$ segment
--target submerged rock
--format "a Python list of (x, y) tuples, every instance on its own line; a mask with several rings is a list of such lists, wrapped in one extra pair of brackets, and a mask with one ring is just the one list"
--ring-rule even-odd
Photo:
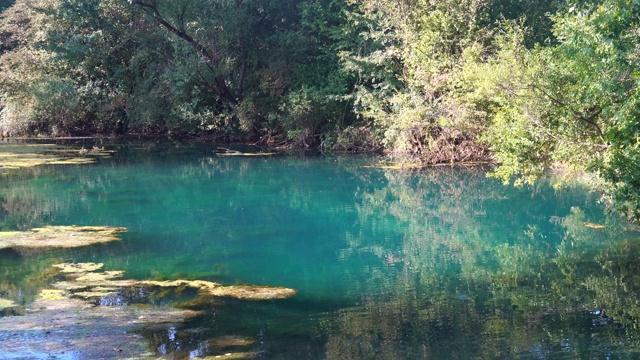
[(427, 167), (427, 165), (416, 163), (393, 163), (381, 162), (383, 163), (371, 164), (365, 164), (360, 166), (363, 168), (381, 169), (388, 170), (402, 170), (417, 169), (421, 169)]
[(60, 264), (56, 264), (52, 266), (56, 268), (62, 273), (69, 274), (77, 273), (75, 274), (83, 274), (89, 272), (96, 271), (102, 268), (105, 265), (102, 263), (64, 263)]
[(218, 156), (250, 156), (248, 157), (255, 156), (272, 156), (277, 154), (273, 152), (243, 152), (226, 148), (222, 147), (218, 147), (215, 152)]
[(38, 166), (48, 164), (53, 165), (86, 164), (90, 164), (96, 161), (94, 158), (82, 157), (65, 157), (52, 155), (38, 154), (5, 153), (0, 153), (0, 167), (11, 169), (15, 169)]
[(67, 248), (80, 247), (121, 240), (119, 233), (126, 232), (126, 228), (120, 227), (96, 226), (47, 226), (40, 228), (36, 228), (26, 231), (8, 231), (0, 232), (0, 249), (7, 248)]

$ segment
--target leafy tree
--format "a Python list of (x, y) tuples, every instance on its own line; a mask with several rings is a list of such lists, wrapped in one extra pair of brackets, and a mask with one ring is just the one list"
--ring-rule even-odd
[(507, 181), (515, 176), (520, 178), (515, 182), (532, 182), (555, 164), (565, 164), (575, 171), (587, 170), (604, 181), (603, 190), (607, 192), (621, 210), (627, 211), (634, 219), (640, 217), (640, 176), (638, 142), (638, 94), (637, 87), (639, 62), (638, 51), (638, 35), (640, 6), (637, 2), (612, 0), (593, 6), (577, 6), (555, 16), (554, 34), (558, 41), (556, 46), (527, 51), (521, 46), (512, 46), (508, 57), (500, 57), (508, 51), (500, 52), (497, 58), (485, 63), (485, 70), (508, 71), (513, 75), (493, 78), (491, 94), (482, 98), (493, 103), (493, 123), (484, 138), (501, 164), (495, 173)]
[(202, 101), (210, 109), (211, 113), (226, 119), (220, 124), (211, 124), (210, 128), (253, 137), (270, 136), (275, 132), (300, 130), (315, 133), (322, 120), (323, 101), (309, 102), (304, 89), (289, 94), (297, 78), (291, 67), (302, 61), (309, 41), (300, 35), (299, 0), (292, 0), (285, 3), (280, 2), (238, 1), (136, 1), (132, 3), (145, 10), (168, 35), (182, 42), (181, 46), (191, 48), (191, 54), (186, 49), (184, 54), (188, 59), (181, 69), (186, 77), (196, 80), (202, 90)]
[[(486, 159), (490, 156), (484, 147), (476, 141), (486, 124), (486, 118), (479, 115), (473, 103), (465, 102), (463, 98), (456, 96), (459, 74), (464, 63), (463, 53), (470, 49), (488, 55), (495, 51), (494, 41), (499, 34), (502, 20), (526, 15), (527, 7), (514, 2), (501, 4), (505, 12), (496, 13), (493, 4), (475, 0), (457, 1), (401, 1), (369, 0), (352, 12), (346, 27), (359, 29), (352, 38), (360, 38), (359, 46), (354, 46), (341, 53), (345, 69), (357, 75), (359, 82), (354, 97), (356, 112), (364, 118), (369, 118), (384, 136), (384, 144), (387, 149), (403, 153), (413, 154), (432, 162), (452, 162)], [(550, 24), (550, 20), (536, 12), (540, 28)], [(536, 38), (527, 34), (527, 41), (535, 42)], [(552, 8), (549, 2), (539, 10)]]
[[(136, 21), (136, 15), (124, 3), (117, 1), (90, 3), (75, 1), (53, 1), (26, 0), (18, 2), (4, 13), (2, 32), (11, 50), (4, 53), (1, 59), (2, 72), (0, 78), (3, 94), (4, 107), (2, 121), (3, 132), (37, 132), (63, 134), (125, 130), (132, 95), (141, 82), (140, 78), (151, 74), (149, 51), (157, 52), (157, 42), (152, 49), (146, 45), (157, 39), (143, 22)], [(144, 43), (139, 39), (145, 39), (151, 42)]]

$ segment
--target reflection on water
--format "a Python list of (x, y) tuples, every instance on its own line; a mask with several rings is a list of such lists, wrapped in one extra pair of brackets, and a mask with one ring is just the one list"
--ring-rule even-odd
[[(118, 155), (92, 165), (36, 168), (0, 178), (0, 229), (23, 229), (50, 224), (126, 226), (129, 230), (121, 243), (29, 255), (10, 250), (1, 250), (0, 297), (25, 302), (46, 282), (46, 269), (55, 261), (104, 262), (106, 268), (125, 270), (128, 277), (174, 279), (180, 278), (293, 287), (300, 291), (294, 299), (264, 303), (227, 302), (197, 305), (205, 314), (181, 326), (144, 333), (158, 354), (185, 357), (215, 354), (215, 341), (230, 340), (225, 349), (247, 352), (250, 357), (282, 359), (476, 359), (635, 358), (639, 350), (640, 286), (640, 235), (614, 216), (605, 216), (595, 196), (578, 187), (556, 190), (544, 182), (534, 187), (515, 189), (486, 178), (483, 169), (430, 169), (414, 172), (361, 168), (372, 159), (348, 157), (219, 158), (212, 153), (215, 147), (149, 143), (135, 149), (117, 144)], [(143, 301), (144, 293), (103, 299), (104, 304), (114, 306)], [(252, 342), (246, 346), (232, 341)]]

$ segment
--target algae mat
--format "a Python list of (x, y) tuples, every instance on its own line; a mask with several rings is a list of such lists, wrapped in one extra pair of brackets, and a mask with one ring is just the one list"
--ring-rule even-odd
[(125, 271), (99, 271), (103, 268), (103, 263), (62, 263), (54, 266), (68, 279), (53, 284), (58, 289), (63, 290), (71, 296), (89, 299), (94, 298), (99, 298), (115, 294), (125, 288), (166, 288), (181, 289), (190, 288), (198, 290), (200, 298), (232, 298), (249, 301), (272, 300), (286, 299), (296, 295), (297, 291), (291, 288), (247, 285), (225, 286), (217, 283), (200, 280), (185, 280), (163, 281), (122, 279)]
[(127, 230), (121, 227), (93, 226), (47, 226), (40, 228), (35, 228), (28, 231), (10, 231), (0, 232), (0, 249), (7, 248), (65, 248), (80, 247), (120, 240), (119, 234)]
[(0, 168), (9, 169), (15, 169), (31, 167), (43, 165), (77, 165), (94, 163), (98, 157), (110, 157), (114, 152), (95, 147), (88, 149), (83, 148), (79, 149), (50, 144), (14, 144), (0, 143)]
[(13, 301), (5, 299), (0, 298), (0, 310), (5, 309), (3, 308), (8, 308), (16, 306), (16, 305)]

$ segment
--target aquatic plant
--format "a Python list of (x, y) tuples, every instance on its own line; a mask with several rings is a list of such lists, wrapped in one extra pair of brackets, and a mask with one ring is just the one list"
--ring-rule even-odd
[(81, 148), (80, 150), (70, 147), (64, 147), (51, 144), (14, 144), (0, 144), (0, 168), (9, 169), (15, 169), (31, 167), (43, 165), (71, 165), (90, 164), (96, 162), (97, 158), (102, 157), (109, 157), (115, 152), (102, 148), (94, 147), (90, 149)]
[(4, 310), (3, 309), (15, 306), (15, 304), (13, 301), (5, 299), (0, 298), (0, 310)]
[(167, 281), (122, 279), (125, 271), (112, 271), (96, 272), (102, 268), (104, 264), (86, 263), (65, 263), (54, 265), (65, 276), (66, 280), (55, 283), (54, 287), (70, 292), (72, 296), (84, 298), (98, 298), (115, 293), (119, 290), (132, 287), (143, 288), (172, 288), (178, 290), (186, 288), (192, 288), (198, 290), (201, 297), (227, 297), (242, 300), (265, 300), (284, 299), (294, 296), (297, 292), (296, 290), (282, 287), (278, 287), (247, 285), (224, 286), (217, 283), (201, 280), (179, 280)]
[(120, 240), (119, 234), (126, 231), (126, 228), (120, 227), (98, 226), (46, 226), (41, 228), (36, 228), (26, 231), (6, 231), (0, 232), (0, 249), (7, 248), (69, 248), (86, 246)]

